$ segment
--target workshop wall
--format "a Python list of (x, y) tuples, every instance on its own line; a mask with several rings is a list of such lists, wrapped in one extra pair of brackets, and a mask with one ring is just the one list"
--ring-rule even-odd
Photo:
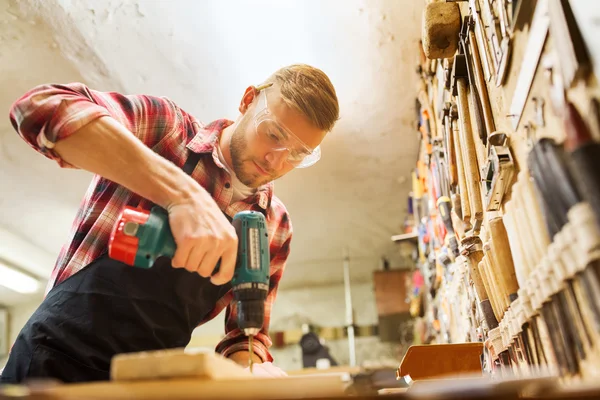
[[(279, 295), (273, 313), (272, 331), (281, 331), (297, 329), (304, 324), (310, 324), (319, 327), (341, 327), (345, 325), (345, 314), (344, 285), (335, 285), (304, 289), (282, 291)], [(384, 343), (376, 336), (356, 337), (355, 351), (357, 364), (390, 361), (397, 365), (398, 361), (398, 344)], [(373, 283), (359, 283), (351, 286), (352, 301), (354, 311), (355, 325), (362, 326), (377, 325), (378, 321)], [(274, 348), (272, 352), (278, 363), (287, 370), (293, 370), (302, 368), (302, 357), (300, 345), (291, 345), (281, 348)], [(326, 340), (324, 344), (329, 348), (331, 356), (341, 365), (349, 365), (349, 347), (347, 338)]]
[[(345, 324), (345, 311), (344, 286), (341, 284), (289, 290), (280, 290), (272, 314), (271, 332), (283, 332), (284, 337), (292, 335), (299, 338), (304, 323), (318, 328), (342, 328)], [(382, 342), (378, 336), (369, 329), (365, 329), (365, 336), (356, 335), (356, 364), (370, 364), (397, 365), (407, 344)], [(373, 284), (369, 282), (350, 285), (356, 326), (370, 328), (378, 324), (378, 319)], [(224, 313), (212, 321), (197, 329), (191, 342), (190, 346), (211, 347), (217, 343), (223, 332)], [(302, 356), (300, 346), (294, 343), (279, 347), (275, 344), (271, 351), (276, 363), (286, 370), (302, 369)], [(333, 358), (340, 364), (347, 364), (349, 360), (348, 339), (337, 336), (332, 340), (325, 340)], [(331, 329), (327, 330), (331, 336)]]

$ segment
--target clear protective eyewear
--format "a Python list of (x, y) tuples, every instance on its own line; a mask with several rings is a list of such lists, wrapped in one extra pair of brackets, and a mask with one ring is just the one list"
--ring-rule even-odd
[(255, 132), (258, 137), (274, 151), (280, 152), (285, 151), (289, 152), (285, 161), (297, 168), (305, 168), (314, 165), (321, 157), (320, 145), (313, 149), (309, 147), (280, 122), (276, 120), (275, 115), (268, 109), (267, 95), (266, 91), (272, 84), (272, 83), (256, 87), (259, 93), (257, 97), (257, 103), (255, 108), (254, 119)]

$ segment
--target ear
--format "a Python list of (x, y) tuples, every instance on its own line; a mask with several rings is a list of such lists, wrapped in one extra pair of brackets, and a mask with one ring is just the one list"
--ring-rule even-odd
[(255, 86), (249, 86), (245, 91), (240, 103), (239, 108), (240, 113), (245, 114), (245, 113), (252, 102), (255, 98), (258, 93), (258, 91)]

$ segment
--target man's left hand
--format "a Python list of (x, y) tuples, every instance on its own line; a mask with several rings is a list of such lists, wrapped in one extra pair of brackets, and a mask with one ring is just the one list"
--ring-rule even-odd
[[(252, 373), (254, 376), (267, 377), (283, 377), (288, 376), (286, 372), (281, 369), (270, 362), (266, 362), (262, 363), (257, 363), (253, 364), (253, 368)], [(249, 371), (249, 367), (244, 368)]]

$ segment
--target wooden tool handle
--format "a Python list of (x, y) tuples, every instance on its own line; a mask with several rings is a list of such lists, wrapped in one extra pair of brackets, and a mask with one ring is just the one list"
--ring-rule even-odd
[(450, 180), (450, 184), (453, 189), (458, 185), (458, 174), (456, 162), (456, 153), (454, 141), (454, 131), (452, 128), (450, 121), (450, 117), (446, 115), (445, 120), (445, 128), (447, 134), (447, 138), (448, 150), (447, 148), (448, 156), (449, 176)]
[(525, 169), (519, 172), (520, 178), (523, 182), (523, 195), (524, 205), (528, 211), (528, 216), (535, 233), (534, 237), (533, 237), (536, 242), (538, 247), (542, 253), (545, 253), (551, 242), (545, 222), (544, 222), (541, 210), (541, 206), (538, 200), (533, 183), (528, 171)]
[(515, 203), (514, 210), (515, 221), (517, 222), (520, 240), (523, 251), (523, 257), (528, 266), (527, 268), (530, 272), (536, 267), (541, 259), (545, 255), (545, 250), (539, 247), (534, 239), (538, 233), (535, 225), (532, 224), (533, 219), (529, 218), (531, 210), (527, 208), (527, 193), (525, 189), (525, 176), (520, 171), (517, 181), (513, 186), (512, 195)]
[(482, 278), (485, 289), (488, 294), (493, 312), (496, 319), (498, 322), (501, 318), (501, 315), (499, 311), (497, 299), (498, 298), (496, 289), (493, 285), (493, 280), (490, 272), (487, 266), (487, 255), (484, 254), (482, 260), (478, 266), (480, 274)]
[[(464, 222), (458, 215), (455, 211), (456, 209), (453, 208), (450, 213), (451, 217), (452, 223), (456, 237), (459, 242), (463, 240), (465, 237), (466, 231), (470, 229), (470, 226), (466, 227)], [(460, 207), (457, 209), (460, 210)]]
[(509, 305), (514, 299), (519, 287), (516, 277), (515, 268), (506, 230), (502, 218), (499, 217), (489, 220), (489, 229), (491, 237), (491, 251), (496, 271), (495, 272), (502, 281), (502, 285), (506, 293), (503, 293), (503, 301), (508, 301)]
[(470, 277), (473, 282), (475, 290), (480, 301), (489, 300), (489, 297), (485, 288), (482, 277), (479, 270), (479, 264), (483, 257), (483, 251), (481, 250), (470, 251), (466, 256)]
[(471, 123), (469, 111), (466, 82), (464, 78), (458, 80), (458, 94), (459, 128), (461, 146), (466, 180), (471, 208), (471, 224), (475, 226), (479, 226), (483, 218), (483, 209), (480, 188), (480, 179), (477, 154), (471, 128)]
[(494, 293), (495, 302), (497, 306), (497, 315), (500, 319), (508, 307), (508, 302), (504, 300), (506, 291), (503, 285), (502, 279), (499, 275), (495, 263), (491, 248), (491, 242), (489, 241), (484, 244), (484, 258), (485, 266), (490, 278), (490, 285)]
[(462, 149), (460, 142), (459, 127), (459, 123), (457, 120), (453, 120), (452, 126), (453, 132), (453, 140), (455, 148), (457, 171), (458, 169), (458, 180), (461, 199), (461, 206), (462, 220), (470, 225), (471, 213), (471, 207), (467, 188), (465, 167), (463, 162)]
[(483, 254), (483, 250), (470, 250), (465, 256), (468, 264), (470, 277), (473, 282), (475, 290), (479, 299), (482, 314), (489, 329), (495, 329), (498, 325), (498, 321), (493, 310), (493, 307), (489, 295), (491, 291), (488, 285), (489, 281), (487, 279), (486, 273), (479, 268), (482, 262)]
[(461, 197), (460, 193), (453, 193), (451, 196), (452, 206), (452, 210), (455, 212), (456, 216), (462, 220), (462, 212)]
[(482, 107), (482, 111), (484, 122), (488, 136), (496, 130), (490, 105), (490, 102), (486, 84), (483, 74), (480, 56), (474, 32), (469, 30), (469, 41), (472, 45), (470, 46), (474, 68), (474, 72), (476, 83), (481, 101)]
[(505, 212), (503, 217), (507, 231), (512, 254), (514, 259), (515, 270), (516, 276), (520, 286), (525, 285), (531, 271), (526, 259), (523, 254), (524, 250), (523, 250), (514, 209), (514, 197), (505, 204)]

